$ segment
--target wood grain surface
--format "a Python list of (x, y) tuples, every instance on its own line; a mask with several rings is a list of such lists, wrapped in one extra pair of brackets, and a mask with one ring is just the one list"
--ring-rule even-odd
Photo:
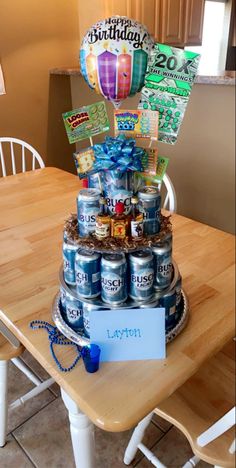
[[(168, 396), (193, 375), (205, 360), (218, 352), (234, 334), (234, 236), (178, 215), (173, 215), (174, 256), (183, 278), (183, 285), (190, 302), (190, 319), (186, 328), (167, 348), (167, 358), (163, 360), (154, 360), (130, 362), (102, 363), (99, 372), (92, 374), (86, 373), (81, 361), (72, 372), (65, 374), (59, 371), (50, 354), (47, 335), (44, 330), (34, 331), (29, 328), (30, 320), (39, 319), (52, 322), (51, 315), (51, 305), (59, 286), (58, 272), (62, 259), (62, 234), (64, 221), (70, 213), (76, 211), (76, 196), (81, 186), (77, 177), (55, 168), (46, 168), (35, 171), (5, 178), (0, 181), (0, 240), (1, 244), (0, 257), (0, 317), (23, 344), (51, 375), (70, 395), (95, 424), (106, 430), (113, 431), (121, 431), (132, 427), (161, 401)], [(58, 356), (65, 365), (71, 363), (75, 352), (68, 347), (58, 350)]]

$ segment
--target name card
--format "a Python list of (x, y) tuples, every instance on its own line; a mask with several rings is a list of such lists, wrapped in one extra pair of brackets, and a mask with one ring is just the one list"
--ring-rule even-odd
[(165, 330), (165, 308), (149, 309), (126, 309), (104, 310), (92, 310), (90, 313), (90, 339), (92, 343), (96, 343), (101, 349), (101, 361), (119, 361), (157, 359), (164, 359), (166, 355)]

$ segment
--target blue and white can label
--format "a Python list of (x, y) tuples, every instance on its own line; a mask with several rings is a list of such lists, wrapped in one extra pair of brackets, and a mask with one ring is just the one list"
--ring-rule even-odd
[(80, 237), (84, 237), (88, 236), (95, 231), (96, 225), (96, 217), (100, 209), (99, 205), (100, 193), (97, 189), (82, 189), (79, 193), (77, 200), (78, 223), (79, 233)]
[(131, 298), (139, 301), (148, 300), (153, 296), (154, 268), (153, 259), (153, 255), (148, 251), (138, 251), (129, 255), (129, 263), (130, 289), (129, 294)]
[(115, 214), (115, 207), (118, 202), (124, 203), (124, 211), (127, 215), (131, 210), (131, 203), (132, 191), (130, 187), (131, 181), (131, 174), (128, 172), (123, 172), (116, 170), (109, 171), (104, 171), (104, 192), (106, 197), (107, 203), (107, 209), (110, 214)]
[(74, 298), (72, 295), (66, 294), (66, 305), (65, 316), (65, 320), (70, 327), (74, 330), (82, 330), (83, 328), (83, 315), (82, 304), (79, 300)]
[(76, 287), (77, 293), (81, 296), (87, 298), (92, 298), (97, 297), (100, 293), (101, 289), (100, 276), (100, 254), (88, 252), (87, 250), (81, 250), (77, 252), (75, 260), (75, 265)]
[(154, 286), (155, 289), (160, 290), (165, 289), (170, 286), (173, 271), (172, 258), (172, 250), (171, 245), (168, 241), (163, 243), (161, 242), (152, 247), (152, 251), (154, 256), (154, 269), (155, 273)]
[(63, 245), (63, 263), (64, 279), (67, 284), (71, 285), (75, 285), (75, 256), (78, 249), (78, 246), (72, 243), (68, 242), (64, 242)]
[(102, 193), (103, 191), (103, 172), (96, 172), (98, 173), (89, 174), (88, 177), (88, 187), (91, 188), (97, 189), (98, 191)]
[(165, 322), (166, 330), (167, 332), (174, 328), (176, 326), (178, 319), (178, 315), (176, 311), (176, 292), (174, 288), (173, 290), (165, 294), (161, 297), (159, 298), (158, 303), (158, 307), (162, 307), (165, 308)]
[(115, 207), (118, 202), (122, 202), (124, 205), (124, 212), (125, 214), (129, 214), (131, 210), (131, 202), (132, 192), (130, 191), (120, 189), (112, 191), (106, 188), (105, 193), (107, 203), (107, 207), (108, 213), (112, 215), (113, 214), (115, 213)]
[(64, 312), (66, 309), (66, 292), (63, 287), (64, 286), (60, 286), (60, 298), (61, 306)]
[(122, 254), (104, 254), (101, 261), (101, 297), (104, 302), (115, 305), (124, 302), (127, 298), (127, 266), (125, 256)]
[(84, 333), (89, 339), (90, 337), (90, 314), (91, 310), (105, 310), (105, 307), (101, 309), (102, 308), (96, 305), (83, 302), (83, 321)]
[(183, 307), (182, 294), (182, 278), (180, 274), (179, 275), (177, 279), (175, 287), (176, 297), (176, 309), (178, 317), (179, 320), (182, 314)]

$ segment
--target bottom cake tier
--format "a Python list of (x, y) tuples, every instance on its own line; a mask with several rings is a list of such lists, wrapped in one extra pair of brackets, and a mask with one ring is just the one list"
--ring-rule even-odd
[[(65, 314), (65, 310), (62, 306), (60, 293), (58, 293), (55, 298), (53, 303), (52, 310), (52, 317), (55, 324), (61, 333), (73, 342), (82, 347), (87, 345), (91, 342), (87, 334), (87, 337), (83, 328), (79, 329), (73, 329), (70, 325)], [(178, 313), (175, 313), (175, 318), (171, 327), (169, 324), (168, 331), (166, 328), (166, 343), (168, 343), (174, 339), (183, 329), (186, 326), (189, 314), (189, 309), (187, 297), (182, 288), (181, 291), (181, 296), (178, 309)], [(89, 320), (89, 316), (87, 312), (86, 320)], [(83, 303), (86, 304), (85, 309), (88, 310), (86, 306), (89, 303)], [(153, 307), (150, 303), (148, 307)], [(145, 307), (144, 304), (139, 307)], [(166, 314), (166, 322), (167, 318), (168, 314)], [(133, 305), (132, 307), (138, 307)]]

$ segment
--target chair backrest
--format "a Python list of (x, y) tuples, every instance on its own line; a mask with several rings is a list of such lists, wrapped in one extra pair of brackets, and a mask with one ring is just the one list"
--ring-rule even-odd
[[(227, 345), (214, 356), (202, 365), (198, 372), (194, 375), (179, 388), (169, 397), (158, 405), (154, 412), (162, 417), (182, 431), (187, 438), (196, 456), (208, 463), (226, 467), (234, 467), (235, 435), (235, 407), (232, 406), (235, 404), (235, 351), (234, 342), (232, 339)], [(186, 468), (190, 466), (186, 464)]]
[[(222, 417), (212, 425), (205, 431), (199, 435), (197, 439), (197, 443), (200, 447), (204, 447), (219, 437), (234, 426), (235, 426), (236, 422), (236, 407), (234, 407), (230, 410)], [(229, 452), (233, 454), (236, 450), (235, 449), (235, 440), (233, 440), (233, 441), (229, 447)]]
[(172, 182), (170, 178), (166, 173), (163, 178), (163, 179), (161, 188), (163, 192), (163, 185), (164, 187), (166, 192), (162, 206), (162, 208), (169, 210), (171, 212), (176, 212), (177, 210), (177, 202), (176, 193)]
[[(14, 138), (10, 137), (0, 137), (0, 157), (2, 176), (5, 177), (10, 174), (10, 173), (14, 175), (19, 172), (25, 172), (28, 170), (34, 170), (38, 167), (42, 168), (45, 167), (44, 161), (39, 154), (31, 145), (26, 142), (19, 139)], [(5, 157), (11, 161), (11, 170), (6, 168), (9, 168), (9, 164), (6, 165)]]

